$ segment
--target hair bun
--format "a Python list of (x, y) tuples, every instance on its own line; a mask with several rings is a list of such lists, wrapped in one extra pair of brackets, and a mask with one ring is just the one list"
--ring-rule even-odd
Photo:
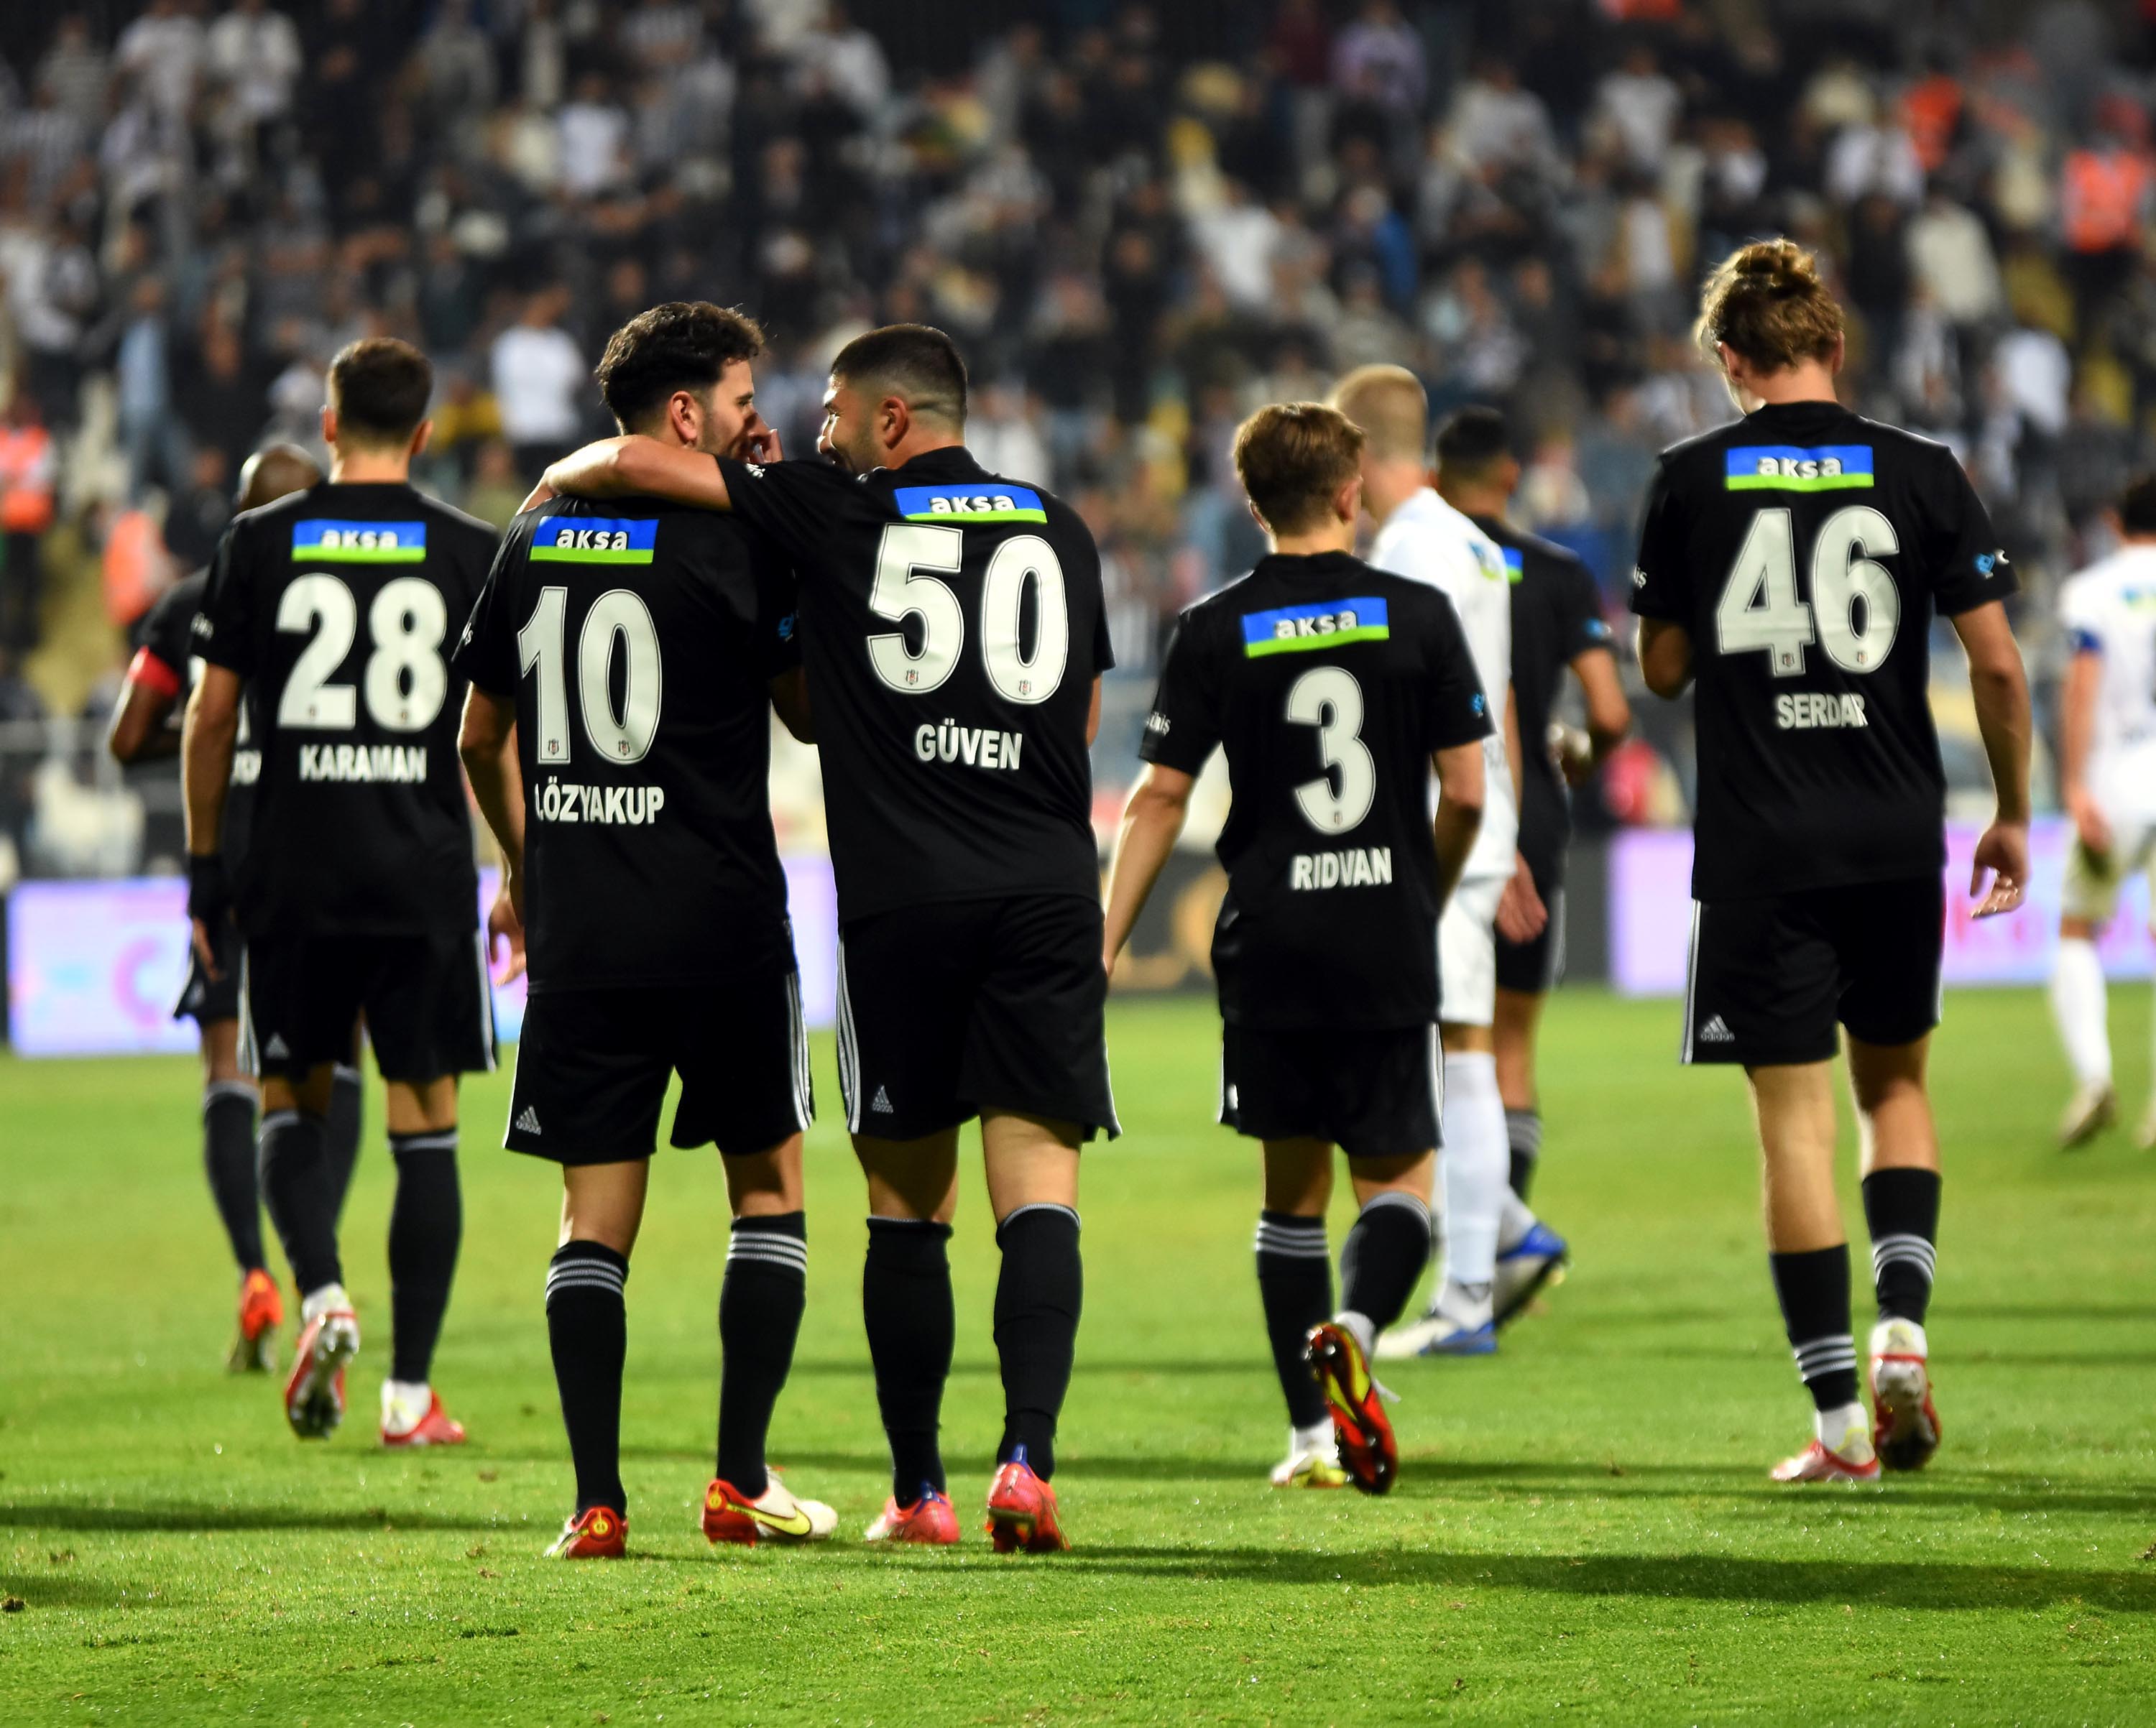
[(1792, 240), (1756, 241), (1741, 249), (1730, 264), (1732, 275), (1780, 295), (1807, 292), (1818, 285), (1813, 260)]

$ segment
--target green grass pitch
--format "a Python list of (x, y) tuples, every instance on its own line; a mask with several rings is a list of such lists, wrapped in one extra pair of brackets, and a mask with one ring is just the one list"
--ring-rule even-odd
[[(2156, 1716), (2156, 1167), (2119, 1132), (2071, 1158), (2048, 1147), (2063, 1082), (2037, 994), (1956, 995), (1934, 1064), (1950, 1167), (1934, 1336), (1947, 1446), (1929, 1473), (1865, 1490), (1777, 1489), (1763, 1471), (1804, 1437), (1805, 1413), (1762, 1265), (1749, 1120), (1738, 1075), (1675, 1065), (1676, 1008), (1572, 992), (1554, 1005), (1546, 1044), (1544, 1210), (1575, 1243), (1575, 1275), (1487, 1361), (1410, 1363), (1394, 1374), (1405, 1465), (1391, 1498), (1272, 1492), (1264, 1477), (1284, 1438), (1250, 1269), (1255, 1157), (1212, 1121), (1215, 1022), (1202, 1001), (1119, 1005), (1110, 1029), (1127, 1136), (1086, 1161), (1087, 1305), (1057, 1480), (1078, 1548), (1061, 1558), (995, 1557), (977, 1529), (1000, 1405), (988, 1326), (995, 1260), (974, 1167), (954, 1247), (961, 1328), (945, 1433), (967, 1542), (952, 1552), (875, 1552), (856, 1540), (886, 1489), (859, 1310), (861, 1194), (829, 1117), (810, 1141), (811, 1308), (773, 1446), (796, 1485), (840, 1507), (843, 1539), (821, 1551), (710, 1550), (692, 1520), (711, 1462), (724, 1196), (712, 1154), (664, 1154), (633, 1276), (624, 1438), (634, 1558), (613, 1566), (542, 1561), (570, 1493), (540, 1300), (558, 1186), (550, 1167), (493, 1150), (506, 1090), (499, 1075), (469, 1091), (465, 1254), (436, 1379), (475, 1438), (451, 1454), (385, 1456), (372, 1423), (388, 1327), (382, 1237), (389, 1184), (377, 1101), (346, 1226), (347, 1265), (371, 1341), (354, 1378), (355, 1418), (331, 1443), (302, 1447), (284, 1430), (274, 1382), (223, 1373), (231, 1283), (198, 1167), (192, 1068), (182, 1062), (0, 1063), (0, 1721), (309, 1725), (1444, 1721), (2145, 1722)], [(2131, 1104), (2146, 1082), (2146, 992), (2128, 991), (2116, 1015)]]

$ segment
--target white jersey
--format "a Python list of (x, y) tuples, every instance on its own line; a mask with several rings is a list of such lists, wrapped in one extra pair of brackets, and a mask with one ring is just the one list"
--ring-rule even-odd
[(1466, 879), (1511, 875), (1517, 854), (1518, 811), (1503, 737), (1512, 664), (1511, 595), (1502, 551), (1471, 520), (1426, 486), (1404, 502), (1385, 522), (1370, 550), (1371, 564), (1440, 589), (1455, 607), (1496, 730), (1486, 743), (1486, 795), (1481, 825), (1463, 872)]
[(2061, 617), (2074, 651), (2098, 655), (2102, 666), (2085, 778), (2091, 792), (2106, 813), (2121, 823), (2156, 822), (2156, 543), (2128, 545), (2063, 584), (2061, 592)]

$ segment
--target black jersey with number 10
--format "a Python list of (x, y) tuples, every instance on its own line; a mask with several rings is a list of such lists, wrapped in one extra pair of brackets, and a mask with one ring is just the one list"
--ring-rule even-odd
[(1944, 776), (1928, 696), (1929, 628), (1934, 612), (1951, 615), (2007, 597), (2016, 586), (1987, 515), (1956, 459), (1944, 446), (1861, 417), (1830, 402), (1770, 406), (1663, 454), (1650, 494), (1630, 600), (1635, 613), (1685, 625), (1691, 637), (1697, 685), (1698, 781), (1693, 892), (1701, 900), (1734, 898), (1922, 876), (1943, 866)]
[(247, 680), (259, 764), (249, 842), (234, 888), (241, 925), (250, 935), (429, 934), (473, 926), (478, 900), (471, 823), (456, 745), (464, 688), (446, 664), (449, 644), (481, 587), (495, 539), (491, 529), (402, 483), (321, 484), (234, 518), (213, 559), (208, 594), (193, 626), (197, 653)]
[(558, 498), (519, 516), (510, 528), (453, 662), (480, 690), (515, 698), (525, 806), (525, 917), (532, 990), (703, 983), (732, 975), (791, 970), (785, 879), (777, 852), (768, 803), (771, 710), (768, 681), (798, 664), (792, 574), (755, 533), (715, 514), (637, 498), (603, 501)]
[(1168, 654), (1140, 751), (1144, 760), (1195, 776), (1219, 744), (1226, 750), (1233, 801), (1217, 849), (1230, 878), (1213, 947), (1224, 1018), (1238, 1025), (1270, 1028), (1414, 1027), (1436, 1017), (1436, 860), (1430, 816), (1432, 752), (1483, 740), (1493, 729), (1470, 651), (1451, 602), (1438, 589), (1337, 554), (1267, 556), (1247, 576), (1184, 611)]
[(1039, 487), (988, 474), (963, 448), (948, 447), (855, 478), (819, 461), (757, 464), (718, 458), (733, 510), (773, 537), (800, 572), (803, 648), (827, 796), (827, 820), (841, 918), (848, 920), (927, 901), (1051, 894), (1098, 898), (1087, 721), (1095, 678), (1111, 665), (1096, 546), (1077, 513)]

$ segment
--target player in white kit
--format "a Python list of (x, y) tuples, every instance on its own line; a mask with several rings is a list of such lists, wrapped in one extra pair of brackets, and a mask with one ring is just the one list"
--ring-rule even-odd
[(1428, 481), (1426, 395), (1414, 374), (1397, 367), (1367, 366), (1348, 374), (1334, 390), (1331, 403), (1364, 431), (1364, 501), (1378, 529), (1369, 562), (1439, 588), (1454, 602), (1498, 731), (1486, 741), (1486, 803), (1481, 831), (1439, 924), (1440, 1036), (1444, 1054), (1441, 1159), (1445, 1275), (1424, 1318), (1389, 1331), (1378, 1341), (1378, 1356), (1491, 1354), (1496, 1348), (1492, 1295), (1502, 1230), (1517, 1234), (1532, 1227), (1533, 1216), (1511, 1195), (1509, 1142), (1494, 1059), (1495, 931), (1502, 917), (1508, 936), (1524, 941), (1537, 934), (1546, 914), (1517, 849), (1520, 755), (1516, 719), (1510, 697), (1511, 600), (1502, 551), (1470, 519), (1442, 500)]
[[(2156, 475), (2147, 475), (2128, 487), (2116, 512), (2122, 543), (2113, 553), (2063, 584), (2059, 604), (2071, 654), (2061, 698), (2060, 764), (2063, 799), (2076, 830), (2066, 866), (2058, 948), (2050, 989), (2054, 1015), (2075, 1079), (2075, 1090), (2061, 1124), (2060, 1143), (2069, 1149), (2085, 1143), (2115, 1120), (2118, 1105), (2107, 1027), (2106, 986), (2095, 943), (2115, 912), (2123, 884), (2156, 865)], [(2136, 1133), (2140, 1147), (2156, 1147), (2156, 1102), (2152, 1102)]]

